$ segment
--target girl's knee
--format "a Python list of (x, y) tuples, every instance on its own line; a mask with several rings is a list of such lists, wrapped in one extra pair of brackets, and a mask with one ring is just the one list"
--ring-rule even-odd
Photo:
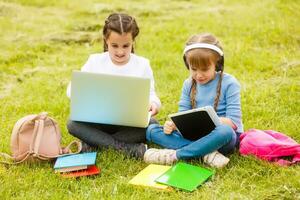
[(147, 141), (152, 141), (152, 136), (153, 134), (158, 132), (162, 130), (161, 126), (160, 125), (155, 123), (156, 124), (150, 124), (147, 129), (146, 132), (146, 137)]
[(77, 128), (77, 122), (73, 121), (69, 119), (67, 123), (67, 126), (68, 132), (72, 134), (74, 131), (75, 133), (75, 131)]
[(218, 134), (222, 137), (227, 141), (231, 141), (235, 136), (236, 138), (236, 135), (234, 131), (230, 126), (226, 124), (223, 124), (216, 127), (216, 128), (218, 132)]
[(222, 134), (225, 143), (226, 144), (219, 149), (219, 150), (221, 154), (227, 155), (233, 153), (236, 146), (237, 135), (233, 129), (231, 127), (227, 125), (223, 125), (223, 126), (221, 129), (223, 130), (219, 133)]
[(154, 118), (150, 118), (149, 125), (154, 124), (159, 124), (159, 122)]

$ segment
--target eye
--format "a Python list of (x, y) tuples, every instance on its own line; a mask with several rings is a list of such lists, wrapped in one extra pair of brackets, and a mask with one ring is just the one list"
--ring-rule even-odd
[(127, 44), (126, 44), (122, 47), (125, 48), (127, 48), (131, 45)]
[(118, 48), (118, 46), (119, 45), (115, 44), (110, 45), (114, 48)]

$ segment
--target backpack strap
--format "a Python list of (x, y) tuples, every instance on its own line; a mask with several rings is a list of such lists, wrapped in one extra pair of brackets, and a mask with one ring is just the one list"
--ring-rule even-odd
[[(80, 141), (76, 140), (73, 141), (68, 145), (64, 148), (62, 148), (63, 155), (68, 154), (75, 154), (80, 153), (80, 152), (82, 149), (82, 143)], [(77, 150), (74, 152), (72, 152), (71, 147), (72, 145), (76, 145), (77, 146)]]
[(7, 160), (5, 161), (0, 160), (0, 163), (5, 164), (14, 164), (14, 158), (11, 156), (5, 153), (0, 153), (0, 157), (4, 159), (2, 160)]
[(34, 129), (36, 129), (36, 131), (34, 131), (34, 136), (32, 145), (33, 145), (31, 149), (33, 154), (38, 157), (39, 153), (39, 149), (41, 140), (43, 135), (44, 125), (44, 120), (42, 119), (38, 119), (40, 120), (35, 120), (35, 125)]
[[(76, 140), (74, 140), (66, 147), (62, 149), (63, 154), (55, 156), (47, 156), (39, 154), (38, 153), (36, 157), (37, 157), (42, 160), (47, 160), (50, 158), (55, 158), (63, 156), (68, 155), (76, 154), (80, 152), (82, 148), (82, 145), (80, 141)], [(21, 160), (16, 162), (14, 158), (14, 157), (11, 156), (5, 153), (1, 153), (0, 151), (0, 157), (1, 159), (2, 156), (3, 160), (8, 160), (6, 161), (2, 161), (0, 160), (0, 163), (5, 164), (11, 165), (15, 164), (19, 164), (25, 161), (31, 154), (29, 151), (27, 152), (23, 153), (26, 154), (28, 154)], [(72, 145), (76, 145), (77, 146), (77, 150), (74, 152), (71, 151), (71, 147)]]
[(11, 156), (5, 153), (0, 153), (0, 156), (6, 160), (11, 160), (9, 161), (0, 161), (0, 163), (5, 164), (11, 165), (18, 164), (19, 164), (23, 162), (28, 158), (30, 154), (29, 152), (27, 152), (23, 153), (27, 155), (21, 160), (16, 162), (14, 158), (14, 157)]
[[(63, 148), (62, 149), (62, 154), (53, 156), (48, 156), (41, 154), (36, 154), (35, 158), (36, 157), (42, 160), (49, 160), (49, 158), (56, 158), (68, 155), (76, 154), (80, 153), (81, 149), (82, 149), (82, 145), (80, 141), (75, 140), (71, 142), (67, 147)], [(71, 151), (71, 147), (72, 145), (76, 145), (77, 150), (74, 152)]]

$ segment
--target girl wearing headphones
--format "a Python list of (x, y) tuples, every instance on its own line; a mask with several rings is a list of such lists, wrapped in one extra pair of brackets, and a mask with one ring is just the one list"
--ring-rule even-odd
[(223, 156), (233, 152), (238, 145), (240, 132), (243, 132), (243, 126), (241, 118), (240, 85), (238, 81), (231, 75), (224, 73), (224, 54), (221, 46), (218, 40), (212, 34), (199, 34), (191, 37), (186, 44), (183, 54), (183, 58), (186, 66), (190, 73), (190, 77), (186, 79), (183, 85), (182, 94), (179, 103), (179, 111), (184, 111), (205, 106), (213, 106), (222, 123), (221, 125), (216, 127), (211, 133), (195, 141), (191, 141), (184, 138), (176, 129), (174, 123), (170, 121), (166, 121), (163, 127), (157, 124), (153, 124), (148, 127), (146, 136), (148, 141), (158, 144), (167, 149), (148, 149), (144, 155), (144, 162), (162, 164), (172, 164), (180, 159), (203, 158), (203, 161), (213, 167), (223, 167), (229, 162), (229, 158)]

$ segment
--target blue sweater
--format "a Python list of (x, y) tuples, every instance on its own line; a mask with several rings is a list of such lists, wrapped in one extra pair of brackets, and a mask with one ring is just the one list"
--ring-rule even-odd
[[(225, 117), (231, 119), (233, 123), (237, 126), (236, 132), (243, 133), (243, 126), (241, 116), (242, 116), (241, 112), (240, 93), (240, 85), (236, 78), (231, 75), (224, 73), (221, 88), (221, 92), (219, 102), (217, 109), (217, 113), (219, 117)], [(220, 75), (218, 72), (215, 79), (203, 85), (197, 83), (196, 102), (196, 106), (197, 108), (209, 105), (213, 107), (214, 105), (214, 101), (216, 94), (217, 85), (220, 77)], [(182, 93), (179, 104), (179, 111), (184, 111), (192, 109), (190, 94), (192, 82), (191, 78), (186, 79), (183, 85)]]

